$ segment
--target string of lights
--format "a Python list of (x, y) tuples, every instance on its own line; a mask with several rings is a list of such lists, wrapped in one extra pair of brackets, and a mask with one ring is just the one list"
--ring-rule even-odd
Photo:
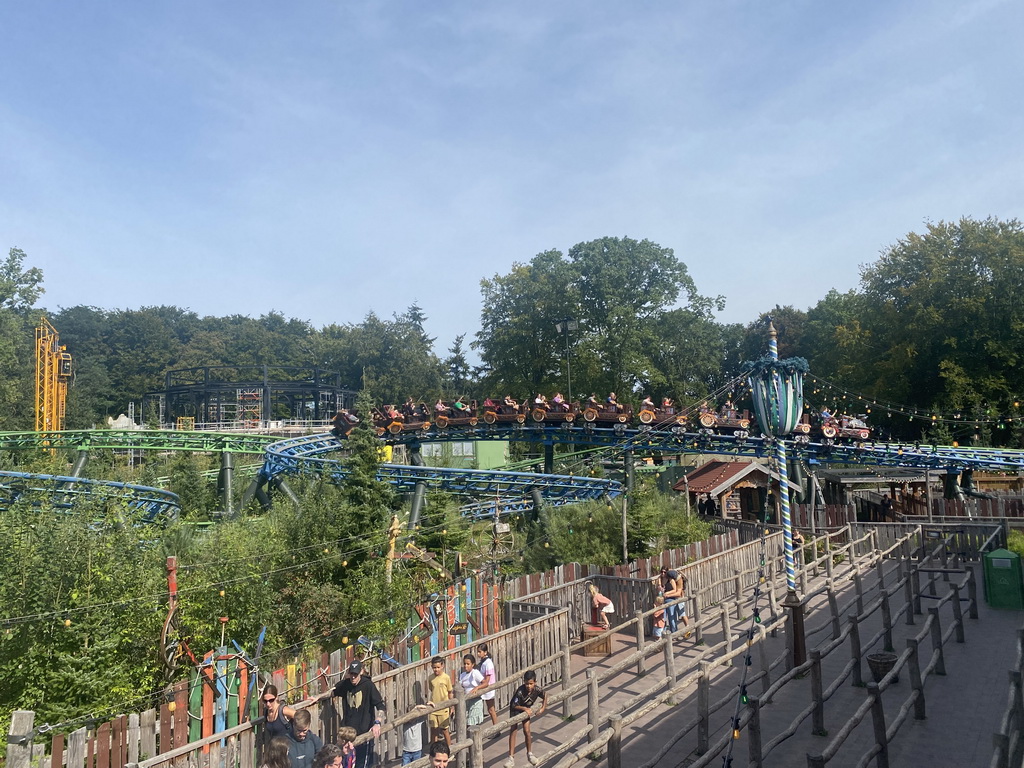
[[(973, 427), (990, 426), (1001, 428), (1016, 423), (1024, 423), (1024, 417), (1019, 410), (1021, 402), (1018, 397), (1007, 402), (1013, 408), (1009, 414), (993, 414), (993, 407), (983, 403), (984, 413), (956, 410), (948, 412), (921, 408), (880, 399), (850, 390), (834, 382), (807, 373), (805, 377), (813, 383), (813, 387), (809, 393), (814, 401), (829, 405), (842, 406), (845, 411), (855, 406), (862, 408), (865, 414), (880, 413), (893, 417), (905, 417), (910, 421), (915, 421)], [(805, 394), (808, 389), (805, 384)]]
[[(732, 737), (728, 742), (726, 752), (723, 756), (723, 768), (731, 768), (733, 749), (741, 734), (741, 709), (749, 703), (748, 680), (753, 661), (752, 652), (757, 627), (761, 624), (760, 605), (763, 590), (766, 582), (767, 554), (767, 537), (770, 531), (768, 527), (768, 509), (766, 503), (762, 509), (762, 516), (760, 521), (761, 529), (757, 574), (753, 592), (753, 603), (749, 626), (745, 633), (745, 643), (746, 647), (733, 715), (730, 722)], [(770, 462), (775, 472), (778, 472), (777, 460), (773, 457)]]

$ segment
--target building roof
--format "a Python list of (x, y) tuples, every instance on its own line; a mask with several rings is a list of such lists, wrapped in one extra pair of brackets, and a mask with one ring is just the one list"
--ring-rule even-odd
[[(731, 461), (712, 460), (691, 472), (673, 486), (673, 490), (694, 493), (707, 493), (713, 496), (717, 496), (751, 474), (757, 474), (780, 481), (778, 474), (770, 471), (766, 465), (749, 461)], [(790, 489), (799, 490), (799, 486), (789, 481)]]

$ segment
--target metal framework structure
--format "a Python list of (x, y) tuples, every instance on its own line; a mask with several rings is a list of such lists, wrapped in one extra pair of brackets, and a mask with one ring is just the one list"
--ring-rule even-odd
[(205, 366), (167, 371), (163, 390), (146, 393), (143, 397), (143, 419), (156, 413), (162, 426), (174, 424), (181, 418), (193, 418), (196, 423), (235, 424), (251, 427), (259, 426), (270, 420), (301, 420), (328, 421), (341, 409), (353, 407), (356, 393), (341, 386), (340, 373), (314, 368), (255, 366)]
[(46, 318), (42, 317), (35, 331), (35, 431), (40, 432), (63, 429), (65, 423), (67, 388), (72, 372), (72, 357), (59, 342), (59, 334)]
[[(193, 451), (264, 456), (264, 464), (259, 473), (261, 484), (274, 487), (277, 480), (292, 474), (327, 474), (339, 482), (348, 473), (343, 462), (334, 456), (345, 444), (331, 433), (282, 440), (266, 435), (150, 430), (98, 430), (84, 431), (0, 433), (0, 450), (64, 449), (82, 454), (94, 447), (121, 450)], [(585, 426), (545, 423), (529, 423), (522, 425), (495, 424), (461, 428), (433, 429), (426, 433), (385, 434), (382, 439), (388, 443), (414, 445), (420, 442), (484, 440), (517, 440), (541, 443), (550, 448), (557, 444), (577, 445), (638, 454), (694, 452), (751, 457), (768, 457), (775, 451), (775, 439), (684, 432), (678, 425), (664, 429)], [(512, 513), (534, 506), (536, 492), (553, 505), (622, 494), (622, 484), (608, 479), (529, 472), (472, 470), (383, 464), (379, 477), (404, 491), (414, 491), (419, 483), (476, 499), (477, 503), (464, 506), (464, 513), (479, 518)], [(969, 469), (1024, 472), (1024, 451), (895, 443), (832, 445), (801, 443), (787, 446), (792, 458), (822, 465), (830, 464), (938, 469), (953, 473)], [(110, 493), (113, 488), (147, 505), (146, 514), (151, 519), (173, 514), (178, 502), (173, 494), (153, 496), (150, 489), (109, 482), (0, 473), (0, 503), (16, 497), (19, 487), (50, 492), (63, 503), (71, 499), (66, 483), (75, 482), (76, 493)]]

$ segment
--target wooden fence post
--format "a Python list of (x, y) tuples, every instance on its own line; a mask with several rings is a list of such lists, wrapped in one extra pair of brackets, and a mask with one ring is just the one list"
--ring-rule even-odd
[(811, 673), (812, 702), (814, 707), (812, 711), (812, 733), (816, 735), (826, 735), (824, 723), (824, 710), (823, 687), (821, 663), (821, 650), (815, 649), (810, 651), (810, 657), (812, 662)]
[(876, 569), (878, 584), (878, 589), (883, 590), (885, 589), (885, 562), (879, 550), (876, 550), (877, 559), (876, 564)]
[(619, 714), (614, 714), (609, 717), (612, 732), (608, 744), (608, 768), (622, 768), (621, 751), (622, 725), (622, 716)]
[(588, 735), (588, 743), (592, 743), (597, 740), (599, 728), (599, 700), (598, 679), (594, 670), (587, 670), (588, 690), (588, 724), (590, 727)]
[(851, 657), (854, 663), (852, 671), (853, 685), (858, 686), (863, 686), (862, 654), (861, 643), (859, 628), (859, 619), (857, 615), (851, 614), (847, 616), (850, 624), (850, 631)]
[(485, 763), (484, 758), (484, 749), (483, 728), (480, 726), (476, 726), (472, 729), (471, 736), (472, 741), (471, 752), (471, 762), (472, 768), (484, 768)]
[(766, 693), (770, 687), (771, 682), (770, 678), (771, 672), (771, 667), (765, 642), (765, 632), (763, 626), (759, 626), (760, 633), (759, 640), (757, 644), (758, 648), (760, 669), (763, 674), (762, 679), (762, 693)]
[(698, 723), (698, 739), (697, 754), (705, 754), (709, 747), (709, 716), (710, 696), (709, 663), (701, 660), (699, 669), (697, 705)]
[(864, 602), (863, 583), (859, 569), (854, 571), (854, 581), (856, 596), (856, 608), (858, 616), (864, 613)]
[(914, 601), (913, 613), (917, 615), (922, 615), (920, 572), (919, 567), (913, 569), (912, 574)]
[(831, 615), (832, 637), (833, 640), (838, 639), (841, 634), (841, 625), (837, 598), (834, 588), (834, 584), (830, 577), (827, 587), (827, 597)]
[[(82, 727), (68, 735), (67, 748), (67, 759), (66, 764), (67, 768), (83, 768), (86, 762), (87, 744), (87, 729)], [(154, 758), (155, 754), (149, 756)]]
[(127, 763), (135, 763), (139, 762), (140, 742), (141, 729), (140, 724), (140, 717), (138, 713), (133, 713), (128, 716), (127, 753)]
[(965, 643), (965, 636), (962, 609), (960, 602), (960, 587), (955, 581), (950, 583), (952, 594), (951, 599), (955, 624), (955, 632), (956, 642), (961, 643)]
[(876, 757), (876, 768), (889, 768), (888, 751), (888, 744), (884, 712), (880, 693), (878, 689), (878, 684), (872, 681), (867, 684), (869, 695), (872, 700), (872, 718), (875, 740), (881, 749)]
[(911, 561), (908, 557), (904, 562), (905, 563), (904, 586), (904, 598), (908, 607), (906, 611), (906, 625), (914, 625), (914, 609), (913, 566)]
[(969, 615), (970, 619), (978, 619), (977, 587), (975, 570), (973, 565), (966, 565), (966, 569), (968, 573), (968, 581)]
[(34, 719), (34, 712), (27, 710), (16, 710), (12, 715), (7, 741), (6, 758), (6, 768), (30, 768), (34, 735), (33, 731)]
[(770, 568), (767, 577), (767, 587), (769, 604), (773, 626), (771, 632), (771, 637), (777, 637), (777, 624), (776, 620), (779, 615), (779, 609), (775, 592), (775, 587), (774, 570)]
[(634, 615), (635, 626), (636, 648), (638, 655), (636, 667), (636, 673), (639, 677), (646, 673), (645, 641), (645, 629), (643, 615), (641, 611), (637, 610)]
[[(571, 654), (570, 647), (567, 643), (563, 645), (561, 656), (561, 689), (564, 694), (572, 686), (571, 673)], [(569, 719), (573, 717), (572, 704), (571, 697), (567, 695), (563, 698), (563, 718)]]
[(910, 651), (907, 663), (912, 690), (917, 691), (917, 698), (914, 704), (914, 715), (915, 719), (922, 720), (926, 718), (926, 708), (923, 682), (921, 677), (919, 653), (919, 644), (917, 639), (912, 637), (906, 640), (908, 650)]
[(883, 591), (881, 595), (881, 611), (884, 633), (883, 639), (884, 643), (884, 651), (893, 651), (892, 624), (891, 611), (888, 592)]
[(742, 620), (742, 599), (743, 601), (742, 587), (741, 570), (737, 568), (734, 571), (734, 597), (736, 612), (736, 620)]
[(728, 654), (732, 649), (732, 628), (730, 612), (728, 606), (724, 604), (721, 607), (721, 614), (722, 628), (724, 643), (724, 654)]
[(760, 700), (758, 696), (749, 696), (747, 705), (750, 712), (750, 717), (747, 724), (749, 756), (749, 764), (759, 768), (763, 766), (761, 725), (760, 720)]
[(806, 562), (805, 561), (803, 547), (795, 548), (794, 555), (799, 560), (794, 564), (798, 566), (799, 571), (801, 594), (806, 594), (808, 591), (808, 578)]
[(693, 612), (692, 617), (694, 628), (694, 640), (695, 644), (701, 644), (703, 641), (703, 629), (701, 621), (700, 593), (697, 593), (692, 601)]
[(857, 563), (854, 541), (854, 533), (852, 524), (848, 523), (846, 527), (847, 529), (847, 550), (851, 565), (856, 569)]
[(928, 610), (929, 614), (932, 619), (931, 630), (931, 636), (933, 649), (933, 653), (938, 652), (938, 658), (935, 670), (937, 675), (946, 675), (942, 639), (942, 632), (939, 619), (939, 609), (931, 606)]
[[(467, 701), (465, 689), (457, 680), (453, 687), (456, 702), (455, 713), (456, 738), (457, 742), (461, 743), (465, 741), (467, 737)], [(465, 751), (460, 751), (457, 756), (456, 762), (459, 768), (465, 768), (466, 762), (466, 755)]]
[(832, 552), (830, 535), (826, 532), (825, 539), (825, 552), (826, 556), (825, 561), (825, 566), (826, 578), (831, 582), (833, 575), (833, 570), (834, 566)]
[(663, 647), (665, 667), (669, 690), (675, 687), (677, 680), (677, 674), (675, 660), (674, 649), (671, 633), (666, 626), (663, 631), (662, 639), (664, 643)]

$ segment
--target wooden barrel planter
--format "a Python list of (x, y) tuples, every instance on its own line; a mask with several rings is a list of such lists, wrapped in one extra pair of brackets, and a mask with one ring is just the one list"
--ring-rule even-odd
[[(896, 654), (891, 652), (878, 652), (865, 656), (873, 678), (876, 683), (880, 683), (885, 676), (892, 670), (896, 663), (898, 658)], [(899, 681), (897, 675), (891, 681), (895, 683)]]

